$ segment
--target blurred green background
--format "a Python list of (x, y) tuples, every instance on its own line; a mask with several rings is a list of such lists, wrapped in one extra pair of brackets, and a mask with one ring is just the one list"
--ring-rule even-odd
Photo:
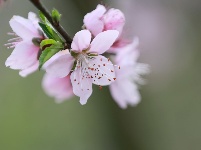
[[(0, 150), (96, 150), (201, 150), (201, 66), (201, 4), (200, 0), (131, 0), (121, 1), (123, 0), (104, 1), (108, 6), (121, 9), (125, 14), (127, 20), (126, 25), (128, 32), (133, 34), (139, 36), (141, 53), (140, 62), (144, 62), (150, 64), (152, 72), (147, 78), (147, 85), (141, 87), (142, 101), (138, 106), (129, 108), (125, 110), (120, 109), (112, 99), (106, 86), (101, 92), (95, 85), (93, 94), (88, 101), (87, 105), (81, 106), (76, 97), (61, 104), (56, 104), (53, 99), (46, 96), (41, 87), (41, 80), (44, 72), (38, 72), (31, 75), (26, 78), (21, 78), (16, 71), (6, 68), (4, 64), (6, 59), (10, 54), (12, 50), (8, 50), (3, 46), (10, 37), (5, 34), (11, 30), (8, 23), (12, 15), (18, 15), (26, 17), (29, 11), (38, 12), (28, 0), (11, 0), (0, 8), (0, 50), (0, 69), (1, 67), (0, 77)], [(82, 20), (85, 14), (93, 10), (100, 1), (96, 0), (42, 0), (48, 9), (56, 8), (63, 14), (62, 19), (62, 24), (72, 37), (79, 30), (83, 23)]]

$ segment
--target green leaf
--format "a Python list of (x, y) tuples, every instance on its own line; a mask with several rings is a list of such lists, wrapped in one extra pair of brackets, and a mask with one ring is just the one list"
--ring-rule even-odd
[[(47, 61), (53, 56), (61, 50), (65, 48), (64, 47), (62, 43), (60, 42), (56, 42), (50, 46), (45, 48), (43, 52), (42, 50), (42, 53), (39, 58), (39, 71), (43, 65)], [(49, 40), (47, 43), (50, 42)], [(44, 44), (46, 42), (45, 40)]]
[(53, 39), (54, 39), (54, 38), (51, 32), (49, 30), (51, 29), (47, 28), (47, 26), (43, 23), (39, 22), (39, 24), (42, 29), (48, 38)]
[[(51, 28), (51, 32), (54, 40), (58, 41), (63, 42), (63, 41), (59, 35), (54, 29), (49, 26), (47, 27), (50, 28)], [(50, 30), (50, 29), (49, 28), (49, 30)]]
[(39, 24), (42, 29), (46, 35), (49, 39), (55, 39), (53, 40), (58, 41), (63, 42), (63, 41), (56, 31), (50, 26), (50, 25), (39, 22)]
[[(39, 11), (39, 15), (42, 21), (42, 24), (40, 21), (39, 24), (40, 26), (46, 35), (49, 39), (54, 39), (56, 41), (64, 42), (63, 41), (62, 39), (57, 32), (55, 30), (47, 19), (42, 12)], [(53, 9), (52, 12), (52, 17), (54, 16), (55, 17), (58, 19), (60, 19), (61, 15), (56, 9)], [(54, 22), (54, 18), (51, 19), (53, 19)]]
[(47, 19), (46, 18), (42, 12), (40, 11), (39, 10), (39, 15), (40, 19), (44, 22), (46, 22)]
[(59, 23), (60, 19), (61, 19), (61, 15), (58, 11), (57, 9), (53, 9), (52, 12), (52, 17), (54, 22)]
[(40, 44), (40, 48), (43, 49), (43, 47), (49, 45), (53, 45), (57, 43), (55, 40), (51, 39), (44, 39), (46, 40), (42, 40), (42, 42)]

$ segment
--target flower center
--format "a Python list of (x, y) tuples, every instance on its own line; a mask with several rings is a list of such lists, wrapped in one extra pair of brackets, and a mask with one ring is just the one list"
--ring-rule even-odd
[[(83, 70), (87, 70), (87, 68), (90, 68), (89, 60), (90, 58), (87, 54), (82, 52), (83, 53), (79, 53), (77, 57), (77, 66), (76, 64), (77, 67), (82, 69)], [(88, 74), (90, 72), (84, 72)]]
[(116, 80), (114, 70), (114, 66), (111, 62), (110, 59), (108, 59), (100, 55), (87, 53), (84, 51), (81, 52), (76, 54), (76, 58), (75, 56), (76, 61), (76, 65), (74, 71), (77, 71), (78, 75), (74, 77), (74, 81), (79, 83), (76, 84), (79, 84), (87, 82), (90, 80), (95, 84), (100, 85), (107, 85)]

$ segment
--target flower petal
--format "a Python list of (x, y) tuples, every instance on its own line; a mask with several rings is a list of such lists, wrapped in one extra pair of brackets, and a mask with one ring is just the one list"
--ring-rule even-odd
[(91, 44), (91, 47), (89, 51), (91, 53), (96, 53), (101, 54), (108, 50), (110, 48), (117, 38), (119, 34), (119, 32), (115, 30), (110, 30), (102, 32), (96, 36), (93, 40)]
[(25, 77), (34, 72), (38, 69), (39, 63), (39, 61), (35, 61), (37, 62), (31, 66), (27, 68), (22, 70), (19, 72), (20, 76)]
[(5, 63), (6, 66), (8, 67), (8, 66), (13, 69), (25, 69), (29, 67), (34, 64), (37, 60), (38, 50), (39, 52), (39, 47), (35, 46), (31, 41), (23, 41), (16, 45), (15, 48), (11, 54), (7, 59)]
[(73, 88), (73, 90), (74, 94), (80, 97), (80, 102), (82, 105), (86, 104), (87, 101), (90, 96), (91, 96), (92, 92), (92, 83), (91, 79), (86, 77), (82, 77), (81, 68), (76, 68), (76, 70), (72, 72), (70, 77)]
[(133, 82), (131, 81), (127, 78), (123, 79), (125, 80), (118, 80), (111, 84), (110, 87), (110, 91), (112, 96), (119, 106), (124, 109), (128, 106), (126, 105), (133, 105), (131, 106), (137, 105), (140, 101), (141, 97), (137, 88), (137, 85)]
[(117, 64), (122, 66), (127, 65), (135, 65), (137, 60), (138, 59), (140, 54), (138, 49), (137, 48), (139, 44), (139, 40), (136, 36), (133, 40), (133, 42), (124, 47), (119, 50), (116, 56), (116, 60), (114, 60), (118, 63)]
[(101, 85), (108, 85), (112, 83), (112, 82), (116, 80), (115, 75), (114, 66), (109, 59), (108, 59), (103, 56), (99, 55), (100, 56), (93, 57), (96, 59), (92, 59), (90, 62), (91, 65), (90, 70), (90, 74), (94, 84)]
[(28, 15), (28, 19), (32, 21), (32, 23), (38, 23), (40, 21), (36, 14), (32, 12), (29, 12)]
[(88, 30), (90, 30), (93, 35), (95, 36), (101, 32), (103, 31), (104, 27), (104, 23), (102, 19), (103, 16), (106, 11), (106, 8), (102, 5), (98, 5), (96, 9), (89, 13), (87, 13), (84, 17), (84, 21), (83, 19), (84, 24)]
[(60, 103), (72, 97), (73, 95), (72, 86), (70, 81), (70, 77), (69, 75), (63, 78), (54, 77), (49, 74), (46, 73), (43, 78), (42, 82), (42, 86), (46, 94), (50, 96), (55, 98), (56, 102)]
[(35, 13), (31, 12), (29, 12), (28, 15), (28, 19), (32, 22), (36, 29), (41, 29), (41, 33), (42, 31), (42, 30), (38, 23), (39, 23), (40, 20)]
[(11, 27), (14, 32), (24, 40), (32, 40), (33, 37), (40, 37), (39, 32), (38, 34), (38, 30), (34, 25), (29, 19), (26, 19), (20, 16), (13, 16), (13, 17), (9, 22)]
[(45, 67), (47, 73), (48, 73), (53, 76), (62, 78), (68, 75), (72, 68), (73, 67), (74, 59), (71, 55), (67, 54), (65, 55), (63, 55), (59, 57), (51, 63)]
[(45, 70), (46, 67), (50, 64), (61, 56), (63, 55), (70, 54), (68, 49), (60, 51), (54, 55), (47, 61), (46, 60), (45, 64), (41, 67)]
[(104, 28), (105, 32), (107, 30), (118, 30), (119, 32), (119, 34), (121, 34), (125, 23), (125, 17), (123, 13), (120, 10), (112, 8), (110, 9), (109, 9), (107, 13), (104, 16), (103, 21), (104, 19), (104, 24), (105, 24)]
[(72, 44), (71, 45), (72, 50), (76, 52), (81, 52), (83, 50), (87, 49), (89, 47), (91, 40), (91, 33), (87, 30), (82, 30), (78, 32), (77, 32), (74, 37), (73, 40)]

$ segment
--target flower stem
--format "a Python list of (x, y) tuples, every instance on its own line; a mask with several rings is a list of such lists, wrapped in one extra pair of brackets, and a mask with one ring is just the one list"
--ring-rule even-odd
[(66, 44), (67, 47), (65, 48), (70, 48), (71, 42), (72, 44), (72, 39), (69, 35), (59, 23), (54, 22), (49, 12), (48, 11), (43, 5), (40, 1), (41, 0), (30, 0), (31, 3), (37, 8), (41, 11), (48, 20), (57, 31), (59, 32), (66, 42), (67, 46)]

